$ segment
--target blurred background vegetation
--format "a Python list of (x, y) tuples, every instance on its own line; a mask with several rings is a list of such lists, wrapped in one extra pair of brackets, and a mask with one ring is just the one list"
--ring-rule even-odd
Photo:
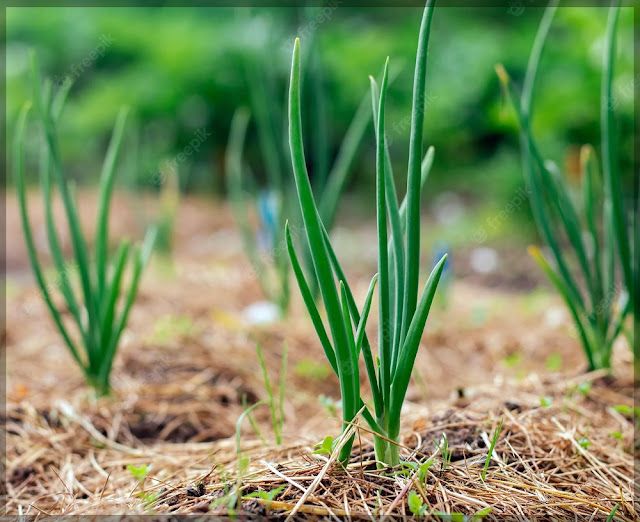
[[(58, 85), (68, 76), (75, 82), (61, 123), (62, 151), (70, 173), (82, 184), (94, 184), (117, 111), (123, 104), (131, 107), (134, 118), (127, 131), (121, 182), (157, 190), (159, 164), (163, 160), (177, 160), (182, 190), (193, 194), (222, 194), (224, 187), (224, 156), (231, 118), (237, 107), (250, 104), (243, 59), (257, 60), (268, 72), (276, 98), (268, 110), (282, 112), (275, 117), (285, 125), (284, 109), (292, 40), (300, 34), (303, 46), (313, 37), (315, 58), (322, 65), (329, 147), (334, 154), (362, 97), (368, 90), (368, 74), (379, 75), (387, 54), (395, 77), (389, 93), (387, 124), (398, 178), (404, 177), (410, 114), (413, 64), (421, 8), (354, 8), (330, 2), (322, 8), (62, 7), (7, 8), (7, 39), (6, 60), (8, 140), (20, 105), (30, 97), (28, 54), (34, 49), (46, 74)], [(492, 215), (520, 200), (523, 187), (515, 122), (505, 103), (493, 68), (500, 61), (520, 83), (542, 10), (523, 3), (491, 8), (439, 8), (434, 21), (427, 85), (426, 141), (436, 147), (436, 160), (427, 188), (429, 209), (438, 214), (440, 207), (443, 228), (456, 223), (456, 213), (477, 209), (474, 220)], [(558, 11), (543, 60), (535, 116), (535, 129), (546, 154), (575, 175), (578, 147), (585, 142), (599, 146), (599, 106), (601, 59), (607, 11), (604, 7), (565, 7)], [(633, 9), (624, 8), (621, 17), (615, 87), (619, 117), (622, 164), (631, 179), (634, 77), (633, 62)], [(370, 127), (355, 163), (349, 191), (360, 199), (374, 192), (374, 134)], [(528, 205), (518, 204), (501, 226), (513, 227), (513, 233), (529, 235)], [(246, 146), (255, 174), (262, 175), (255, 129), (251, 129)], [(310, 94), (306, 103), (318, 103)]]

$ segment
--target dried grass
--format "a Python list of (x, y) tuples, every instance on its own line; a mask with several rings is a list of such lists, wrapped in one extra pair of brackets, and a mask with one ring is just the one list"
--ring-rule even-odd
[[(242, 455), (249, 458), (252, 466), (238, 481), (236, 449), (232, 438), (209, 443), (127, 445), (118, 442), (95, 426), (89, 417), (63, 402), (45, 413), (23, 405), (10, 408), (7, 416), (8, 450), (7, 513), (16, 514), (81, 515), (85, 514), (192, 513), (228, 514), (218, 499), (237, 490), (243, 498), (239, 509), (246, 514), (284, 516), (293, 512), (296, 518), (376, 518), (382, 515), (409, 516), (406, 498), (411, 488), (421, 495), (431, 512), (472, 514), (484, 508), (491, 508), (490, 518), (528, 520), (537, 518), (550, 519), (602, 520), (617, 506), (616, 520), (636, 520), (637, 508), (634, 504), (633, 421), (612, 408), (619, 404), (631, 405), (631, 387), (609, 382), (596, 372), (580, 379), (542, 382), (533, 378), (519, 385), (486, 386), (455, 402), (444, 403), (427, 415), (423, 407), (410, 404), (406, 416), (413, 420), (404, 440), (403, 459), (420, 463), (434, 453), (434, 441), (446, 432), (451, 453), (451, 465), (444, 470), (439, 456), (421, 484), (414, 473), (402, 475), (376, 469), (369, 434), (358, 425), (354, 455), (346, 470), (329, 457), (312, 453), (313, 437), (278, 449), (244, 437)], [(505, 422), (485, 482), (481, 479), (488, 439), (499, 417)], [(147, 478), (139, 483), (127, 469), (128, 465), (150, 464)], [(268, 491), (284, 486), (273, 502), (246, 496), (255, 491)], [(592, 388), (585, 397), (576, 386), (589, 380)], [(539, 406), (542, 393), (553, 401), (550, 407)]]

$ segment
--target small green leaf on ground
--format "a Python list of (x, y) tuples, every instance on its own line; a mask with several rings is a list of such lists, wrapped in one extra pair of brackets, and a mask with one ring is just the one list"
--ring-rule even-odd
[(590, 392), (592, 387), (590, 382), (586, 381), (581, 383), (580, 383), (577, 388), (579, 393), (586, 397)]
[(616, 503), (612, 510), (607, 517), (606, 522), (612, 522), (619, 507), (619, 503)]
[(425, 506), (422, 497), (412, 489), (409, 493), (407, 501), (409, 509), (414, 516), (424, 516), (427, 510), (427, 506)]
[(514, 352), (504, 357), (503, 361), (506, 366), (510, 368), (514, 368), (520, 365), (522, 361), (522, 355), (518, 352)]
[(546, 408), (550, 407), (553, 403), (553, 399), (549, 396), (543, 396), (541, 397), (540, 398), (540, 403), (541, 407)]
[(133, 478), (141, 482), (145, 480), (150, 470), (150, 466), (146, 464), (138, 465), (138, 466), (131, 464), (127, 464), (126, 468), (129, 472)]
[(588, 438), (584, 437), (583, 437), (578, 440), (578, 443), (582, 448), (587, 449), (590, 447), (591, 443), (591, 442)]
[(245, 496), (245, 498), (257, 498), (268, 501), (273, 501), (285, 488), (285, 486), (281, 486), (267, 491), (256, 491)]
[(552, 372), (559, 372), (562, 368), (563, 361), (562, 356), (558, 353), (551, 353), (547, 358), (545, 362), (546, 369)]
[(640, 409), (639, 407), (633, 407), (628, 405), (622, 404), (613, 406), (613, 409), (617, 412), (629, 418), (633, 418), (634, 416), (638, 416)]
[(472, 516), (471, 520), (476, 521), (476, 520), (480, 520), (484, 517), (488, 516), (492, 511), (492, 507), (488, 506), (478, 511)]
[(320, 443), (316, 444), (315, 449), (313, 453), (323, 455), (331, 455), (336, 442), (332, 436), (326, 436)]

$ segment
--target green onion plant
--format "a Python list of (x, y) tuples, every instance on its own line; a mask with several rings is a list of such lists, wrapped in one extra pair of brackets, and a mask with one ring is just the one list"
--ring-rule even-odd
[[(428, 315), (447, 255), (441, 258), (434, 268), (419, 299), (418, 294), (420, 255), (420, 193), (425, 174), (423, 164), (428, 163), (431, 152), (422, 160), (423, 127), (425, 108), (425, 84), (428, 43), (433, 12), (433, 2), (429, 1), (424, 11), (419, 36), (415, 70), (407, 184), (407, 193), (401, 205), (398, 201), (385, 134), (385, 104), (388, 81), (388, 59), (385, 65), (380, 90), (372, 78), (371, 85), (376, 133), (376, 197), (378, 252), (378, 273), (372, 278), (362, 310), (358, 310), (353, 294), (331, 243), (318, 206), (315, 201), (306, 166), (301, 118), (300, 43), (296, 38), (293, 51), (289, 95), (289, 141), (294, 175), (306, 241), (313, 263), (313, 276), (317, 282), (326, 314), (327, 329), (314, 300), (310, 284), (305, 276), (288, 225), (285, 234), (293, 270), (303, 298), (327, 358), (340, 382), (344, 432), (348, 429), (360, 412), (373, 431), (376, 458), (380, 465), (398, 465), (401, 410)], [(378, 351), (375, 360), (365, 330), (376, 282), (379, 302)], [(364, 403), (360, 391), (359, 366), (360, 353), (362, 353), (373, 400), (373, 411)], [(351, 451), (352, 438), (340, 451), (340, 460), (346, 463)]]
[(180, 205), (181, 193), (177, 166), (168, 161), (164, 161), (160, 167), (160, 189), (158, 207), (159, 212), (155, 220), (155, 226), (157, 230), (157, 235), (155, 243), (155, 251), (169, 257), (173, 254), (175, 225), (178, 209)]
[[(541, 21), (530, 56), (521, 94), (517, 93), (504, 68), (497, 65), (497, 72), (518, 119), (524, 174), (530, 196), (531, 209), (539, 232), (548, 250), (548, 256), (536, 247), (530, 247), (530, 253), (560, 294), (571, 314), (590, 370), (610, 367), (613, 344), (625, 327), (627, 317), (632, 311), (638, 326), (639, 299), (638, 264), (632, 263), (632, 214), (625, 206), (620, 170), (618, 166), (612, 86), (619, 7), (615, 4), (610, 8), (604, 48), (601, 102), (601, 160), (600, 165), (593, 147), (584, 146), (581, 151), (581, 191), (576, 195), (554, 163), (545, 160), (532, 131), (533, 103), (539, 63), (557, 6), (554, 0), (547, 8)], [(637, 361), (640, 350), (636, 341), (634, 351)]]
[[(127, 241), (122, 241), (114, 255), (109, 254), (108, 221), (117, 161), (126, 118), (126, 109), (119, 113), (104, 162), (100, 178), (98, 216), (95, 237), (95, 251), (91, 252), (83, 234), (72, 187), (65, 177), (58, 141), (57, 124), (71, 83), (66, 83), (54, 94), (51, 82), (41, 83), (39, 71), (34, 56), (32, 63), (35, 107), (43, 130), (45, 144), (40, 154), (40, 183), (43, 196), (48, 243), (57, 276), (53, 281), (48, 281), (38, 258), (27, 206), (24, 169), (24, 144), (25, 130), (31, 103), (26, 104), (20, 112), (13, 145), (13, 167), (19, 203), (21, 221), (29, 258), (36, 281), (51, 316), (73, 358), (82, 370), (86, 380), (100, 395), (109, 394), (111, 371), (118, 344), (137, 293), (141, 275), (151, 253), (155, 236), (153, 229), (148, 232), (141, 248), (134, 247)], [(73, 263), (67, 263), (62, 252), (59, 235), (59, 227), (53, 211), (54, 185), (62, 198), (74, 254)], [(65, 320), (63, 307), (54, 297), (54, 289), (61, 293), (71, 319)], [(131, 265), (128, 288), (124, 286), (127, 265)], [(74, 286), (75, 273), (79, 276), (79, 292)]]
[[(243, 61), (250, 97), (251, 113), (255, 123), (265, 181), (262, 189), (255, 173), (250, 171), (244, 157), (244, 143), (251, 114), (246, 108), (239, 108), (232, 121), (226, 159), (227, 186), (233, 213), (242, 235), (244, 249), (252, 265), (264, 295), (279, 307), (282, 315), (286, 315), (290, 300), (289, 267), (283, 234), (285, 221), (289, 220), (292, 225), (300, 223), (300, 216), (295, 203), (294, 189), (290, 181), (288, 153), (285, 147), (284, 127), (277, 117), (284, 114), (273, 89), (277, 81), (272, 70), (263, 65), (269, 59), (259, 60), (244, 55)], [(314, 178), (314, 191), (318, 196), (320, 214), (328, 231), (332, 229), (341, 195), (348, 181), (354, 159), (369, 123), (370, 111), (368, 97), (364, 96), (349, 126), (333, 163), (330, 159), (322, 69), (317, 60), (306, 74), (313, 88), (315, 102), (311, 103), (313, 128), (312, 134)], [(307, 249), (303, 255), (305, 270), (310, 273), (312, 264)], [(251, 212), (258, 215), (259, 233), (251, 223)], [(314, 297), (318, 290), (315, 280), (311, 278), (311, 286)]]

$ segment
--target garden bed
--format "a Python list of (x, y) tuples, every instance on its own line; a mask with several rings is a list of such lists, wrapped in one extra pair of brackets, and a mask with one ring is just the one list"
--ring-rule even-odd
[[(7, 406), (4, 425), (7, 435), (7, 514), (228, 514), (229, 494), (240, 493), (239, 509), (247, 514), (284, 516), (295, 508), (300, 517), (408, 515), (408, 493), (416, 492), (430, 513), (483, 513), (498, 517), (604, 518), (617, 506), (616, 519), (631, 520), (636, 516), (633, 500), (633, 391), (629, 351), (623, 342), (615, 352), (614, 378), (605, 378), (602, 373), (584, 374), (584, 363), (568, 317), (558, 300), (544, 291), (524, 293), (497, 290), (464, 278), (454, 281), (446, 309), (435, 304), (416, 363), (403, 422), (403, 459), (420, 463), (434, 453), (434, 441), (446, 433), (452, 458), (445, 470), (439, 454), (419, 486), (409, 465), (400, 473), (375, 469), (369, 434), (364, 423), (359, 424), (354, 453), (346, 470), (313, 452), (316, 442), (339, 433), (339, 422), (327, 408), (337, 397), (337, 382), (323, 358), (311, 324), (297, 301), (288, 319), (265, 325), (248, 324), (245, 308), (262, 297), (238, 243), (231, 242), (232, 230), (224, 209), (218, 208), (211, 230), (195, 224), (193, 236), (178, 238), (180, 254), (169, 264), (156, 260), (145, 277), (114, 368), (114, 396), (101, 399), (92, 397), (47, 316), (46, 309), (31, 282), (14, 271), (7, 289)], [(244, 407), (266, 397), (255, 352), (257, 342), (262, 345), (269, 374), (277, 375), (284, 345), (288, 353), (287, 392), (283, 445), (273, 446), (266, 406), (253, 411), (266, 442), (260, 440), (245, 420), (241, 432), (242, 457), (250, 463), (238, 482), (235, 428)], [(345, 264), (358, 300), (363, 298), (374, 261), (360, 255), (372, 235), (368, 227), (358, 227), (348, 238), (345, 230), (337, 230), (338, 246), (345, 245)], [(504, 424), (484, 481), (480, 476), (488, 452), (487, 442), (500, 418)], [(369, 328), (374, 336), (377, 313), (372, 311)], [(263, 498), (275, 491), (271, 504)], [(198, 224), (200, 211), (192, 211)]]

